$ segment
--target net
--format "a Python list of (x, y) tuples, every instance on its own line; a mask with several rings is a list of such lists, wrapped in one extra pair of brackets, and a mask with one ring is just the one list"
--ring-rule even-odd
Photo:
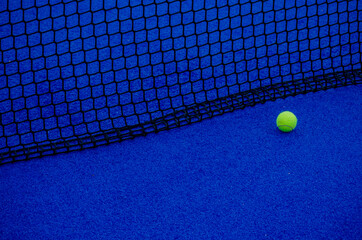
[(312, 0), (267, 0), (263, 1), (235, 0), (131, 0), (71, 0), (3, 0), (0, 7), (0, 164), (30, 159), (43, 156), (95, 147), (185, 125), (228, 112), (272, 100), (343, 86), (362, 83), (361, 62), (362, 1)]

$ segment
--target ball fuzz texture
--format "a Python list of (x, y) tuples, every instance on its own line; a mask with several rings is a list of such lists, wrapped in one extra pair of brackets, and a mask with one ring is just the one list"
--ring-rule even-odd
[(295, 129), (295, 128), (297, 124), (297, 119), (295, 115), (292, 112), (288, 111), (284, 111), (279, 114), (276, 121), (277, 126), (281, 132), (290, 132)]

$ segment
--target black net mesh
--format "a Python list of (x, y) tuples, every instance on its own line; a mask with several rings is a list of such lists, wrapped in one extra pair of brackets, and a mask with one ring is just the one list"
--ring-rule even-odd
[(185, 125), (231, 111), (267, 101), (336, 87), (362, 83), (361, 62), (362, 1), (318, 0), (267, 0), (263, 1), (233, 0), (118, 0), (1, 0), (0, 9), (0, 164), (93, 147)]

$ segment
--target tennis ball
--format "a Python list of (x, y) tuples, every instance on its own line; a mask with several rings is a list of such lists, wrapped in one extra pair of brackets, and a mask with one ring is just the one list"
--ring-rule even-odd
[(291, 132), (296, 127), (297, 123), (297, 119), (295, 115), (292, 112), (288, 111), (284, 111), (278, 115), (276, 122), (277, 126), (281, 132)]

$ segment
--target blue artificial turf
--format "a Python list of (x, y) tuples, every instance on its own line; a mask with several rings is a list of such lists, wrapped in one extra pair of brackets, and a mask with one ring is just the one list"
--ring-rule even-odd
[[(6, 165), (0, 167), (0, 239), (311, 239), (360, 239), (362, 235), (362, 163), (362, 123), (362, 88), (353, 86), (280, 100), (241, 110), (185, 127), (99, 148)], [(283, 110), (294, 111), (299, 121), (297, 128), (288, 135), (276, 130), (275, 117)]]
[[(253, 239), (362, 239), (362, 86), (352, 86), (270, 102), (241, 110), (188, 126), (94, 149), (0, 166), (0, 239)], [(323, 4), (318, 1), (272, 1), (248, 3), (244, 1), (181, 1), (133, 1), (83, 1), (36, 0), (36, 8), (28, 1), (9, 1), (10, 15), (0, 14), (1, 59), (0, 72), (0, 108), (1, 118), (0, 147), (29, 144), (92, 133), (144, 122), (170, 112), (172, 107), (197, 103), (273, 83), (344, 70), (357, 69), (361, 66), (361, 47), (357, 1), (342, 1)], [(275, 126), (276, 116), (283, 110), (293, 111), (298, 118), (298, 127), (290, 134), (280, 133)], [(345, 8), (354, 10), (348, 17)], [(0, 13), (6, 8), (0, 4)], [(27, 11), (15, 10), (21, 7)]]

